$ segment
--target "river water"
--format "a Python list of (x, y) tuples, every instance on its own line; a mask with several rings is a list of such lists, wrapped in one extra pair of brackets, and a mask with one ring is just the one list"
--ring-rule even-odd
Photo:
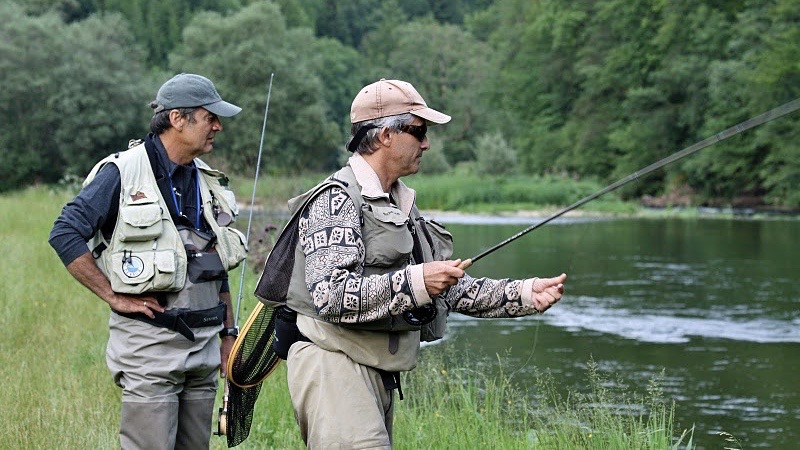
[[(593, 359), (604, 377), (629, 383), (632, 390), (644, 392), (649, 381), (663, 372), (665, 398), (676, 401), (676, 429), (694, 428), (694, 441), (702, 450), (733, 446), (717, 434), (722, 431), (734, 435), (744, 448), (796, 449), (800, 440), (800, 280), (800, 254), (797, 243), (800, 234), (800, 221), (780, 220), (690, 219), (573, 219), (556, 220), (476, 262), (468, 271), (472, 276), (513, 277), (569, 275), (564, 299), (544, 315), (512, 320), (479, 320), (456, 314), (451, 316), (449, 338), (439, 346), (467, 350), (470, 355), (497, 360), (501, 354), (506, 371), (515, 371), (515, 382), (522, 383), (533, 375), (534, 368), (550, 370), (565, 390), (586, 392), (587, 363)], [(455, 219), (433, 215), (453, 233), (456, 241), (455, 257), (471, 257), (534, 223), (537, 219)]]

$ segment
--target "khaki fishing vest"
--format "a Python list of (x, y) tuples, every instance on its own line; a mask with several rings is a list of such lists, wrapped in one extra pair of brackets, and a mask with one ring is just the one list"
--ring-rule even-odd
[[(121, 176), (119, 212), (111, 239), (107, 241), (99, 229), (88, 244), (99, 267), (109, 280), (115, 292), (134, 294), (150, 292), (173, 292), (182, 290), (186, 282), (187, 256), (183, 241), (170, 215), (168, 207), (159, 190), (144, 144), (140, 144), (126, 151), (113, 154), (98, 162), (84, 181), (84, 185), (88, 184), (105, 164), (116, 164)], [(215, 213), (225, 212), (233, 219), (239, 214), (233, 193), (220, 184), (223, 174), (209, 167), (199, 159), (194, 159), (198, 170), (203, 216), (217, 238), (214, 246), (226, 270), (234, 269), (246, 257), (247, 245), (245, 236), (233, 227), (219, 225), (214, 217)]]
[[(295, 249), (295, 260), (287, 296), (287, 305), (298, 313), (297, 324), (300, 329), (316, 328), (317, 332), (307, 333), (317, 338), (313, 342), (326, 350), (343, 352), (359, 363), (389, 371), (399, 371), (410, 370), (415, 367), (420, 341), (432, 341), (442, 338), (446, 329), (448, 309), (444, 301), (434, 297), (437, 315), (433, 322), (422, 326), (411, 325), (398, 315), (372, 322), (355, 324), (334, 324), (315, 319), (317, 315), (312, 299), (305, 282), (305, 256), (299, 243)], [(338, 186), (345, 190), (360, 213), (362, 226), (361, 231), (365, 249), (364, 276), (387, 273), (404, 268), (410, 263), (415, 240), (407, 222), (412, 221), (413, 229), (418, 235), (424, 261), (445, 260), (452, 256), (452, 236), (442, 227), (421, 217), (415, 205), (408, 218), (386, 199), (369, 199), (361, 196), (361, 189), (351, 168), (347, 166), (308, 192), (290, 201), (290, 211), (293, 216), (300, 214), (319, 193), (333, 186)]]

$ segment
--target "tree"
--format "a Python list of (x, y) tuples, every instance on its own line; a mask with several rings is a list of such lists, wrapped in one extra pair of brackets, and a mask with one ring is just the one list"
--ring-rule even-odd
[[(184, 29), (182, 45), (170, 55), (170, 66), (176, 72), (193, 72), (203, 74), (214, 80), (221, 92), (243, 108), (243, 113), (224, 123), (226, 131), (220, 135), (217, 156), (225, 159), (235, 171), (251, 170), (255, 165), (262, 125), (267, 83), (271, 72), (275, 74), (268, 119), (268, 126), (264, 147), (264, 159), (270, 171), (326, 170), (335, 165), (337, 152), (342, 148), (345, 137), (341, 126), (342, 118), (337, 118), (326, 100), (332, 91), (337, 95), (357, 84), (359, 59), (353, 51), (331, 40), (317, 39), (309, 28), (287, 28), (279, 9), (275, 3), (264, 2), (253, 4), (229, 16), (209, 12), (201, 13)], [(328, 70), (328, 66), (335, 68), (325, 77), (319, 76)]]
[(0, 74), (5, 86), (0, 92), (0, 110), (3, 119), (0, 123), (0, 192), (41, 181), (49, 181), (60, 176), (63, 162), (56, 151), (50, 130), (57, 125), (56, 118), (47, 109), (48, 97), (55, 89), (55, 81), (50, 74), (50, 68), (60, 60), (63, 51), (56, 37), (64, 25), (54, 12), (38, 17), (31, 17), (18, 5), (11, 3), (0, 4), (0, 61)]
[[(740, 11), (733, 26), (736, 32), (726, 43), (726, 47), (720, 58), (711, 65), (709, 89), (709, 105), (705, 112), (703, 134), (709, 135), (799, 96), (800, 71), (796, 63), (800, 54), (798, 47), (800, 40), (796, 24), (800, 9), (795, 1), (775, 0), (767, 2), (754, 2)], [(800, 121), (796, 114), (778, 120), (716, 146), (713, 150), (701, 154), (686, 161), (682, 166), (689, 177), (689, 182), (707, 197), (720, 197), (731, 200), (740, 195), (765, 195), (767, 200), (776, 205), (800, 206), (800, 196), (796, 187), (800, 182), (800, 163), (796, 146)]]
[(133, 43), (133, 36), (126, 32), (126, 22), (119, 14), (107, 15), (95, 15), (83, 21), (70, 24), (61, 38), (65, 40), (71, 51), (69, 55), (51, 74), (58, 83), (58, 89), (50, 95), (49, 104), (51, 111), (57, 115), (59, 122), (53, 133), (60, 155), (67, 164), (68, 172), (83, 174), (99, 159), (111, 153), (125, 149), (129, 139), (143, 137), (148, 131), (148, 123), (152, 113), (148, 103), (155, 98), (159, 83), (147, 70), (143, 62), (144, 52)]
[(4, 120), (0, 126), (0, 171), (0, 190), (7, 190), (38, 182), (56, 182), (66, 173), (85, 175), (95, 160), (112, 152), (126, 148), (127, 140), (141, 134), (146, 112), (146, 93), (154, 91), (147, 82), (144, 69), (135, 59), (136, 49), (119, 16), (102, 16), (66, 25), (55, 12), (33, 17), (14, 4), (4, 4), (0, 9), (0, 69), (5, 85), (0, 94), (0, 106)]
[(473, 149), (475, 140), (479, 135), (491, 129), (491, 115), (484, 99), (486, 82), (494, 77), (495, 69), (490, 48), (457, 26), (437, 24), (431, 17), (397, 25), (393, 29), (382, 30), (365, 38), (365, 42), (381, 41), (391, 44), (390, 48), (381, 49), (377, 46), (370, 46), (367, 56), (370, 61), (375, 61), (379, 67), (385, 67), (385, 71), (375, 78), (401, 79), (412, 83), (431, 106), (453, 116), (452, 121), (441, 128), (433, 127), (432, 134), (442, 135), (446, 142), (445, 154), (448, 161), (454, 163), (474, 159)]
[(476, 166), (479, 174), (494, 175), (511, 175), (517, 173), (519, 169), (517, 165), (518, 158), (516, 150), (507, 143), (502, 134), (498, 132), (484, 134), (479, 137), (476, 143)]
[(599, 169), (592, 163), (584, 164), (594, 153), (583, 153), (586, 146), (594, 146), (591, 142), (575, 147), (577, 143), (591, 139), (601, 139), (602, 132), (593, 132), (592, 127), (602, 130), (602, 126), (594, 124), (584, 130), (569, 130), (565, 127), (569, 118), (586, 110), (576, 110), (575, 103), (579, 99), (581, 82), (586, 78), (578, 70), (578, 54), (586, 39), (584, 30), (591, 16), (587, 2), (566, 2), (559, 0), (547, 0), (532, 2), (521, 0), (499, 0), (484, 12), (474, 14), (467, 22), (468, 27), (487, 40), (493, 51), (498, 69), (497, 76), (487, 79), (488, 100), (498, 128), (519, 151), (520, 162), (526, 171), (543, 174), (556, 166), (562, 171), (579, 172), (589, 166), (595, 171)]

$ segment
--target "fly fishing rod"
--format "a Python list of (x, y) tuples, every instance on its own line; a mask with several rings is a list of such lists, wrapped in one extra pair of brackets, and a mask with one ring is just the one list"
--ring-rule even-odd
[[(268, 116), (274, 73), (271, 73), (269, 81), (267, 96), (257, 159), (252, 192), (248, 217), (248, 222), (245, 237), (245, 241), (249, 246), (250, 238), (250, 233), (254, 208), (256, 191), (259, 175), (263, 151), (263, 147)], [(218, 431), (216, 434), (222, 436), (227, 435), (227, 418), (228, 408), (229, 386), (227, 378), (224, 385), (223, 404), (219, 411)], [(238, 330), (240, 308), (243, 296), (244, 277), (247, 259), (245, 258), (242, 263), (241, 268), (239, 288), (234, 316), (234, 325)], [(228, 358), (232, 357), (233, 351), (232, 351)]]
[(471, 258), (462, 261), (458, 266), (462, 269), (466, 269), (479, 260), (530, 232), (575, 209), (603, 195), (642, 177), (669, 164), (686, 157), (714, 144), (750, 129), (793, 112), (800, 109), (800, 97), (766, 112), (749, 119), (681, 150), (629, 175), (606, 187), (564, 208), (543, 220), (525, 229)]

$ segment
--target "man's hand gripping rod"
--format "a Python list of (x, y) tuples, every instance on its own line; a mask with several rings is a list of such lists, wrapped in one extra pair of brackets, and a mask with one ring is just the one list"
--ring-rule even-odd
[(544, 225), (566, 213), (575, 209), (601, 196), (667, 165), (697, 152), (707, 147), (745, 131), (800, 109), (800, 98), (799, 98), (747, 120), (683, 149), (644, 168), (639, 170), (559, 211), (543, 220), (525, 229), (471, 258), (462, 261), (458, 267), (465, 270), (475, 262), (528, 233)]
[[(246, 243), (249, 245), (250, 234), (257, 184), (259, 176), (263, 147), (268, 115), (274, 73), (271, 73), (270, 77), (260, 140), (250, 204), (248, 222), (246, 232)], [(221, 436), (227, 435), (227, 420), (229, 385), (226, 378), (224, 385), (223, 403), (219, 410), (219, 415), (218, 430), (215, 434)], [(245, 258), (241, 266), (239, 289), (237, 297), (234, 318), (234, 325), (238, 330), (238, 320), (243, 293), (244, 278), (247, 259)]]

